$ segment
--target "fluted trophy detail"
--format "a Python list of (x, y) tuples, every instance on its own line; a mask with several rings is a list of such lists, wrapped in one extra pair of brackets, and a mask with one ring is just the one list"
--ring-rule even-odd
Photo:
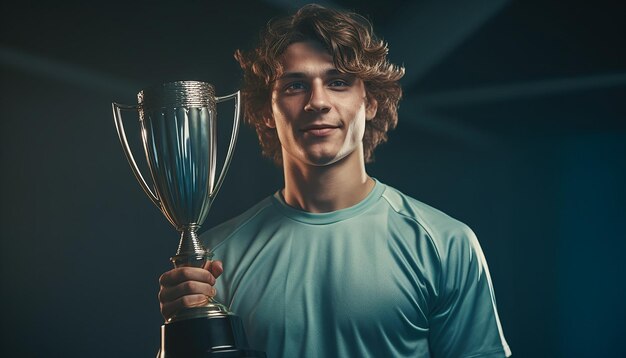
[[(137, 105), (112, 104), (115, 123), (120, 142), (134, 175), (147, 195), (180, 234), (177, 252), (171, 259), (175, 267), (189, 266), (201, 267), (212, 258), (212, 253), (204, 248), (198, 237), (198, 233), (221, 186), (232, 159), (240, 123), (240, 91), (221, 97), (216, 97), (214, 88), (210, 83), (195, 81), (176, 81), (145, 89), (139, 92)], [(162, 340), (159, 358), (198, 357), (265, 357), (263, 353), (249, 349), (241, 320), (225, 306), (210, 298), (206, 305), (182, 310), (166, 321), (161, 330)], [(217, 152), (217, 120), (216, 103), (235, 99), (234, 119), (229, 147), (220, 173), (216, 180)], [(153, 185), (148, 184), (136, 162), (126, 137), (122, 115), (123, 110), (138, 111), (143, 147)]]

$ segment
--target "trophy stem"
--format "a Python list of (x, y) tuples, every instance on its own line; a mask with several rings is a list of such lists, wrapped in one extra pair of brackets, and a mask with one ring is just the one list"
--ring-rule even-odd
[[(181, 237), (178, 249), (176, 255), (170, 259), (176, 268), (183, 267), (195, 267), (202, 268), (212, 258), (213, 254), (204, 248), (198, 238), (197, 231), (200, 227), (198, 224), (191, 224), (181, 229)], [(166, 322), (168, 323), (182, 320), (205, 317), (224, 316), (231, 314), (227, 307), (208, 296), (207, 301), (203, 306), (187, 308), (177, 313)]]
[(181, 236), (178, 248), (175, 256), (170, 259), (175, 268), (182, 267), (203, 267), (207, 261), (211, 260), (212, 256), (213, 256), (211, 252), (206, 250), (198, 238), (197, 231), (200, 227), (200, 225), (195, 224), (191, 224), (178, 230), (181, 232)]

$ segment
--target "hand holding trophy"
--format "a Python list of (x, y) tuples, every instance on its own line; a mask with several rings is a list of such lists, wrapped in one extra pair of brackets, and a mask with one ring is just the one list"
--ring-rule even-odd
[[(148, 196), (180, 234), (178, 250), (171, 260), (175, 267), (191, 266), (202, 267), (213, 256), (199, 241), (197, 231), (204, 222), (229, 167), (236, 142), (240, 120), (240, 92), (217, 98), (212, 84), (196, 81), (176, 81), (145, 89), (138, 93), (138, 105), (112, 104), (116, 128), (120, 141), (132, 170), (139, 183)], [(211, 299), (205, 306), (183, 309), (167, 320), (161, 329), (161, 349), (158, 358), (229, 357), (265, 357), (264, 353), (249, 349), (241, 319), (215, 300)], [(216, 181), (217, 142), (216, 103), (235, 98), (234, 120), (230, 143), (221, 172)], [(143, 146), (154, 188), (147, 183), (136, 163), (126, 137), (122, 117), (122, 110), (138, 110)]]

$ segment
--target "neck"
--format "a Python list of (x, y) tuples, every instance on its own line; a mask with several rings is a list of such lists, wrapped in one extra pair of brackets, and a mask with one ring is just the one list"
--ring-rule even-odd
[(285, 201), (288, 205), (301, 210), (316, 213), (335, 211), (355, 205), (364, 199), (370, 192), (374, 186), (374, 181), (366, 174), (362, 151), (356, 150), (345, 158), (330, 165), (322, 166), (315, 166), (293, 161), (283, 155), (284, 161), (283, 165), (284, 169), (285, 187), (283, 194)]

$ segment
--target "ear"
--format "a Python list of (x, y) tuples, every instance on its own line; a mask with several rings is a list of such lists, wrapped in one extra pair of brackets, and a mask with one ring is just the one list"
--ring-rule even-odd
[(271, 106), (267, 105), (265, 105), (261, 110), (264, 124), (269, 128), (276, 128), (276, 126)]
[(276, 128), (275, 120), (274, 119), (272, 115), (270, 114), (271, 115), (266, 115), (263, 120), (264, 120), (265, 125), (270, 128)]
[(376, 99), (372, 98), (366, 98), (367, 103), (366, 104), (366, 120), (371, 120), (376, 116), (377, 110), (377, 106), (378, 104)]

